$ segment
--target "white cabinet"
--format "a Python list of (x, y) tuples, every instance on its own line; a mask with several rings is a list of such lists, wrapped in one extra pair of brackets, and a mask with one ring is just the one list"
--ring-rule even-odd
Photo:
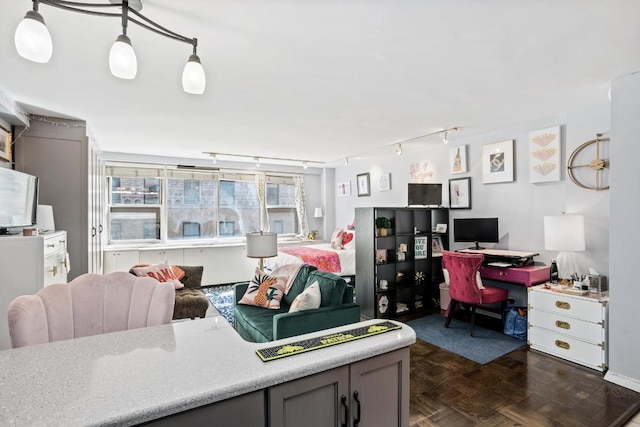
[(34, 294), (45, 286), (57, 283), (65, 283), (67, 279), (67, 235), (65, 231), (59, 231), (35, 236), (0, 236), (0, 317), (4, 320), (0, 322), (0, 350), (11, 348), (7, 320), (7, 309), (11, 301), (21, 295)]
[(183, 248), (177, 249), (157, 249), (149, 250), (145, 249), (139, 251), (139, 262), (142, 264), (155, 264), (162, 263), (167, 261), (173, 265), (184, 265)]
[(42, 121), (34, 116), (28, 129), (17, 128), (16, 133), (22, 135), (15, 145), (16, 170), (39, 177), (39, 204), (52, 205), (56, 228), (66, 230), (68, 234), (68, 250), (74, 265), (69, 275), (70, 280), (84, 273), (102, 273), (102, 256), (103, 214), (102, 210), (104, 177), (101, 155), (96, 145), (87, 136), (86, 122), (50, 117)]
[(403, 427), (409, 425), (409, 349), (405, 348), (365, 360), (269, 388), (269, 418), (271, 426), (299, 425), (302, 419), (306, 427), (351, 426), (370, 426)]
[(104, 274), (107, 274), (118, 271), (129, 271), (130, 268), (140, 263), (139, 258), (139, 252), (136, 248), (135, 250), (110, 250), (104, 252), (104, 264), (103, 266)]
[(607, 334), (608, 296), (580, 296), (555, 292), (541, 285), (529, 288), (528, 299), (529, 303), (528, 318), (529, 323), (528, 338), (531, 348), (554, 355), (591, 368), (603, 371), (607, 369)]

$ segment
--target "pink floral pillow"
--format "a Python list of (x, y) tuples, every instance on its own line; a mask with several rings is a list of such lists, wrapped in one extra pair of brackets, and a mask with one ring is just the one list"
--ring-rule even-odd
[(167, 282), (172, 283), (175, 289), (179, 289), (185, 286), (178, 280), (178, 279), (173, 268), (168, 262), (158, 264), (141, 267), (133, 267), (132, 270), (136, 276), (143, 277), (151, 277), (162, 283)]
[(336, 228), (331, 237), (331, 248), (335, 250), (342, 249), (342, 237), (344, 233), (344, 229)]
[(250, 282), (245, 293), (239, 302), (241, 304), (252, 305), (272, 309), (279, 309), (281, 300), (283, 296), (287, 278), (279, 276), (270, 276), (266, 273), (258, 268), (256, 268), (254, 277)]

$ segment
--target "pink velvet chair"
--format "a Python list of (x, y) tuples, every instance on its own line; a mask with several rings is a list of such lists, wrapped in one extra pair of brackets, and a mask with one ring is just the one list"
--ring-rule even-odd
[(8, 322), (11, 341), (14, 348), (131, 329), (171, 323), (174, 306), (175, 291), (172, 283), (161, 283), (152, 278), (144, 277), (137, 277), (125, 272), (116, 272), (107, 275), (85, 274), (78, 277), (69, 283), (49, 285), (33, 295), (25, 295), (18, 297), (11, 302), (8, 309)]
[(449, 292), (451, 299), (448, 309), (448, 315), (445, 323), (445, 327), (449, 327), (454, 312), (460, 303), (464, 304), (471, 309), (471, 336), (473, 336), (475, 324), (475, 314), (477, 306), (488, 304), (500, 303), (502, 320), (504, 326), (504, 314), (508, 299), (508, 290), (497, 287), (484, 286), (482, 289), (478, 285), (477, 278), (479, 269), (484, 259), (484, 255), (480, 254), (470, 254), (447, 251), (443, 251), (443, 256), (442, 260), (443, 268), (446, 268), (449, 278)]

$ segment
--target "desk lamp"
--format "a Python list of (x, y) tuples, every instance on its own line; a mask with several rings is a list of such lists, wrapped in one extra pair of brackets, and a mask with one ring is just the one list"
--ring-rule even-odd
[(571, 279), (573, 274), (579, 274), (580, 272), (575, 261), (574, 251), (585, 251), (585, 241), (584, 218), (582, 215), (564, 215), (560, 216), (544, 216), (545, 249), (559, 251), (557, 258), (558, 272), (559, 279)]
[(260, 231), (261, 232), (246, 233), (246, 256), (250, 258), (259, 258), (259, 266), (260, 270), (263, 270), (263, 259), (277, 256), (277, 234)]

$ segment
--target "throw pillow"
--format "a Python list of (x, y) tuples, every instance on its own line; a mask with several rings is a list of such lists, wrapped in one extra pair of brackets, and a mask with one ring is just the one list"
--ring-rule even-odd
[(300, 294), (296, 297), (291, 306), (289, 310), (290, 313), (305, 310), (316, 309), (320, 307), (321, 299), (321, 294), (318, 281), (315, 281)]
[(269, 274), (272, 276), (284, 277), (286, 280), (284, 292), (284, 296), (288, 294), (298, 273), (298, 272), (303, 265), (302, 262), (298, 264), (285, 264), (279, 267), (273, 269)]
[(355, 231), (346, 231), (343, 233), (342, 242), (342, 248), (345, 249), (355, 249)]
[[(177, 266), (171, 264), (171, 268), (177, 280), (182, 280), (186, 274), (184, 270)], [(134, 265), (131, 269), (132, 271), (134, 268), (143, 267), (147, 267), (151, 265), (149, 264), (136, 264), (138, 265)], [(170, 262), (166, 261), (167, 265), (168, 264)]]
[(281, 300), (283, 295), (286, 281), (286, 277), (276, 276), (270, 276), (266, 273), (258, 268), (256, 268), (254, 277), (250, 282), (245, 293), (238, 303), (243, 304), (257, 306), (272, 309), (279, 309)]
[[(175, 289), (179, 289), (185, 286), (178, 280), (170, 263), (166, 262), (163, 263), (141, 267), (133, 267), (132, 270), (136, 276), (143, 277), (151, 277), (162, 283), (167, 282), (172, 283)], [(184, 274), (184, 271), (180, 270)]]
[(342, 249), (342, 236), (344, 233), (343, 229), (337, 228), (333, 233), (331, 237), (331, 248), (335, 250)]

